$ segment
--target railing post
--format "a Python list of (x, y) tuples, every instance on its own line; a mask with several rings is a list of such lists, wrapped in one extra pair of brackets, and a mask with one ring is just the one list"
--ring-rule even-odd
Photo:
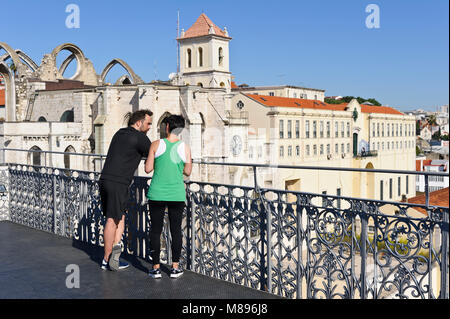
[(56, 218), (57, 212), (57, 202), (56, 204), (57, 196), (56, 198), (57, 182), (55, 173), (53, 170), (53, 231), (56, 235), (57, 233), (57, 216)]
[(196, 222), (195, 213), (195, 208), (193, 199), (190, 190), (188, 190), (189, 197), (190, 202), (191, 218), (191, 271), (195, 271), (195, 266), (196, 250), (195, 252), (196, 247), (195, 240), (196, 242), (195, 222)]
[(441, 259), (442, 260), (441, 265), (441, 280), (440, 299), (449, 299), (449, 294), (447, 289), (448, 279), (448, 248), (449, 226), (449, 212), (443, 211), (443, 225), (441, 231)]
[(272, 265), (271, 258), (272, 254), (271, 241), (271, 212), (268, 208), (264, 200), (260, 189), (257, 182), (257, 167), (253, 165), (254, 181), (254, 185), (255, 191), (258, 195), (260, 199), (266, 213), (266, 217), (267, 247), (267, 291), (272, 294)]
[(366, 278), (367, 258), (367, 234), (368, 216), (363, 212), (362, 211), (361, 220), (361, 272), (360, 276), (361, 288), (361, 299), (367, 299), (367, 282)]

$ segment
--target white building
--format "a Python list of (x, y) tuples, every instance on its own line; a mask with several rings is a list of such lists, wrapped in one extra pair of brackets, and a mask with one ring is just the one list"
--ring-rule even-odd
[[(444, 172), (449, 173), (449, 164), (448, 160), (428, 160), (423, 157), (416, 160), (416, 170), (424, 172)], [(436, 191), (444, 188), (449, 187), (449, 176), (428, 176), (429, 188), (429, 192)], [(425, 175), (416, 175), (416, 191), (421, 192), (425, 192)]]

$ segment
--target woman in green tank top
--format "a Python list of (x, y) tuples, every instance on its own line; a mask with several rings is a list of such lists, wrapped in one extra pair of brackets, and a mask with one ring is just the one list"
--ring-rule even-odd
[(179, 260), (181, 253), (182, 242), (181, 227), (182, 217), (185, 205), (186, 193), (183, 175), (190, 176), (192, 169), (192, 165), (191, 154), (189, 146), (179, 139), (179, 135), (185, 126), (185, 119), (181, 116), (173, 115), (165, 119), (167, 138), (156, 141), (151, 144), (148, 157), (145, 163), (145, 168), (146, 174), (154, 171), (152, 179), (147, 195), (151, 220), (150, 242), (151, 254), (153, 262), (153, 269), (149, 271), (149, 275), (153, 278), (161, 278), (160, 263), (159, 264), (160, 252), (160, 238), (163, 226), (165, 209), (168, 208), (168, 212), (172, 239), (172, 260), (173, 262), (170, 277), (175, 278), (181, 276), (183, 272), (179, 267)]

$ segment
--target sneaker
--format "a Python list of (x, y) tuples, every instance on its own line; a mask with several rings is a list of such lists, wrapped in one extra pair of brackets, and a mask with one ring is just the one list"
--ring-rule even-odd
[[(120, 270), (127, 269), (129, 266), (130, 265), (126, 262), (122, 260), (119, 260), (119, 265), (118, 269)], [(108, 262), (106, 262), (103, 258), (101, 268), (103, 270), (113, 270), (110, 267)]]
[(129, 267), (129, 263), (126, 262), (122, 260), (119, 260), (119, 270), (123, 270), (128, 268)]
[(117, 244), (113, 246), (111, 256), (110, 254), (109, 263), (110, 268), (112, 271), (116, 271), (119, 270), (119, 266), (121, 250), (121, 245), (119, 244)]
[(179, 268), (172, 268), (170, 273), (170, 277), (173, 278), (177, 278), (181, 276), (182, 274), (183, 276), (183, 270)]
[(149, 276), (153, 278), (162, 278), (161, 271), (159, 268), (157, 269), (151, 269), (149, 272)]
[(109, 263), (103, 259), (102, 262), (101, 269), (104, 270), (110, 270)]

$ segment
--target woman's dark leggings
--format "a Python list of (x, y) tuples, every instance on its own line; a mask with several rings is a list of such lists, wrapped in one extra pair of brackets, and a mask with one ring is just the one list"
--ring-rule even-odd
[(160, 239), (164, 221), (165, 209), (168, 206), (168, 211), (172, 244), (172, 262), (179, 262), (182, 246), (182, 236), (181, 227), (183, 212), (185, 206), (185, 202), (155, 201), (149, 200), (149, 208), (151, 220), (150, 242), (151, 256), (154, 264), (160, 264)]

